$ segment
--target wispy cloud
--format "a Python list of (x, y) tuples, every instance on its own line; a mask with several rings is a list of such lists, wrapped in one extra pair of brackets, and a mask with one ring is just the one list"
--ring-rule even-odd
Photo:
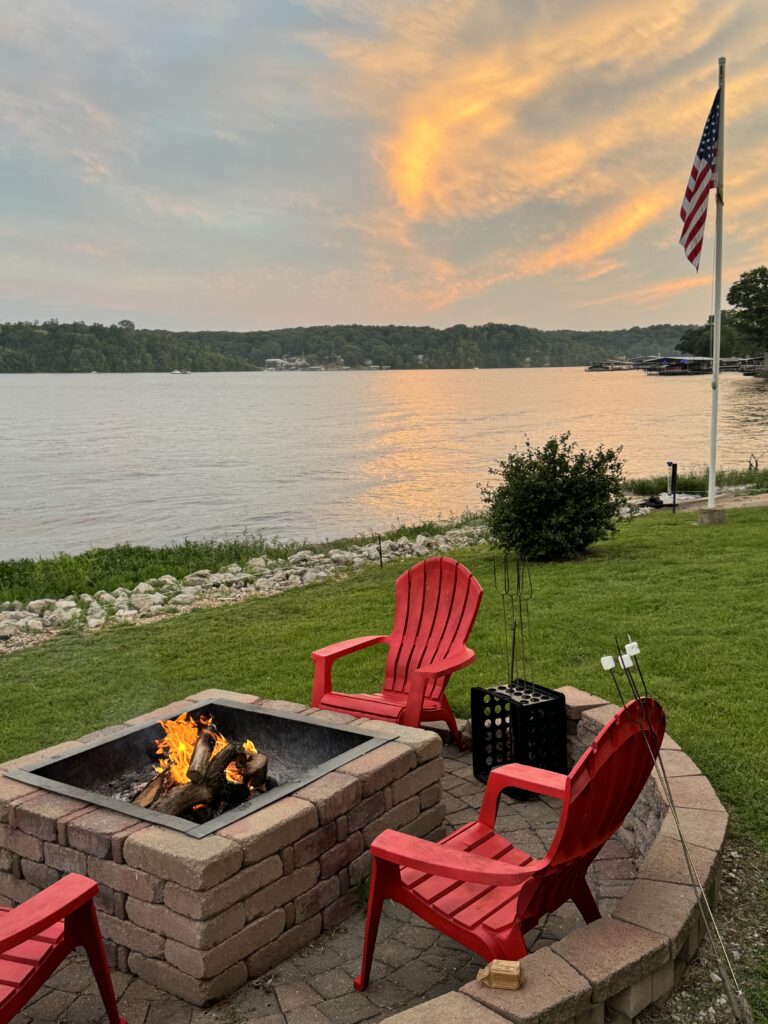
[[(94, 0), (0, 0), (0, 153), (8, 166), (15, 243), (0, 235), (0, 259), (24, 256), (10, 282), (20, 296), (82, 294), (83, 309), (136, 303), (165, 322), (180, 323), (193, 312), (210, 325), (235, 318), (243, 327), (324, 320), (468, 321), (513, 318), (539, 325), (621, 323), (622, 309), (666, 311), (669, 319), (704, 319), (706, 288), (685, 268), (677, 245), (679, 200), (715, 86), (716, 57), (724, 50), (739, 56), (729, 67), (726, 239), (734, 274), (768, 254), (768, 194), (764, 182), (768, 48), (761, 0), (647, 0), (643, 6), (612, 0), (537, 0), (524, 6), (497, 0), (268, 0), (253, 6), (242, 0), (136, 0), (130, 5), (103, 5)], [(44, 244), (59, 232), (62, 244)]]

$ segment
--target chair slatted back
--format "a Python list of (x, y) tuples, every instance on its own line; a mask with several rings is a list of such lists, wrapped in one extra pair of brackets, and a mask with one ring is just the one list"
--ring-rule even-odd
[(522, 918), (540, 917), (561, 905), (602, 847), (621, 826), (651, 774), (665, 732), (665, 717), (661, 705), (651, 697), (641, 703), (634, 701), (623, 708), (607, 723), (570, 772), (568, 788), (558, 828), (542, 864), (542, 871), (524, 887), (520, 904)]
[[(482, 596), (482, 587), (466, 567), (449, 557), (433, 557), (419, 563), (401, 575), (396, 582), (395, 614), (385, 674), (384, 691), (408, 692), (412, 670), (444, 657), (465, 645), (475, 620)], [(426, 698), (440, 699), (447, 683), (447, 677), (428, 683), (425, 693)]]

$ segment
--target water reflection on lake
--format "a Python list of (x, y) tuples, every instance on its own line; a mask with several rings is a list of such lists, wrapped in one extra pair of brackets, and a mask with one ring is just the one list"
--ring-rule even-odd
[[(590, 374), (579, 368), (546, 369), (263, 374), (0, 375), (0, 559), (117, 543), (158, 543), (252, 531), (280, 537), (318, 539), (387, 528), (396, 523), (447, 515), (478, 504), (477, 482), (486, 480), (488, 465), (529, 436), (535, 442), (569, 429), (580, 446), (623, 444), (627, 471), (631, 476), (664, 472), (666, 459), (676, 459), (682, 471), (707, 464), (710, 385), (708, 377), (664, 379), (633, 372)], [(721, 377), (719, 465), (744, 467), (751, 452), (768, 459), (768, 382), (729, 374)]]

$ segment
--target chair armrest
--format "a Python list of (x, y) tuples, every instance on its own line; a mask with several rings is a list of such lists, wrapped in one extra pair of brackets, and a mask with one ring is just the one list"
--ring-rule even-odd
[(86, 877), (73, 873), (67, 875), (7, 913), (0, 917), (0, 954), (33, 937), (48, 927), (64, 918), (90, 901), (98, 891), (98, 885)]
[(475, 659), (475, 651), (465, 647), (460, 650), (452, 653), (446, 657), (421, 666), (414, 670), (414, 675), (426, 679), (439, 677), (456, 671), (472, 663)]
[(389, 641), (389, 636), (366, 636), (350, 639), (326, 646), (313, 652), (312, 657), (316, 662), (322, 660), (335, 660), (340, 657), (363, 649), (372, 645)]
[(347, 654), (353, 653), (373, 645), (390, 641), (388, 636), (375, 635), (360, 637), (339, 642), (317, 650), (312, 653), (312, 658), (315, 664), (312, 697), (312, 703), (313, 707), (319, 707), (324, 696), (332, 691), (332, 666), (337, 659)]
[(490, 828), (494, 828), (500, 795), (505, 788), (514, 787), (541, 795), (564, 799), (569, 787), (569, 776), (535, 767), (514, 763), (493, 769), (489, 775), (478, 820)]
[(375, 839), (371, 846), (371, 852), (374, 857), (400, 867), (413, 868), (443, 877), (468, 882), (502, 886), (516, 886), (540, 869), (537, 860), (523, 866), (507, 864), (496, 860), (461, 851), (453, 851), (448, 847), (387, 829)]
[(421, 722), (425, 688), (429, 680), (445, 676), (469, 664), (475, 660), (475, 652), (465, 647), (460, 650), (413, 670), (405, 711), (402, 720), (403, 724), (418, 728)]

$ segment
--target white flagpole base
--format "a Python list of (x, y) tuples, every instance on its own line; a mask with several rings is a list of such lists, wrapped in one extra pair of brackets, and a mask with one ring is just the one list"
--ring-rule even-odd
[(725, 509), (709, 508), (698, 510), (698, 525), (721, 525), (725, 523), (726, 517)]

